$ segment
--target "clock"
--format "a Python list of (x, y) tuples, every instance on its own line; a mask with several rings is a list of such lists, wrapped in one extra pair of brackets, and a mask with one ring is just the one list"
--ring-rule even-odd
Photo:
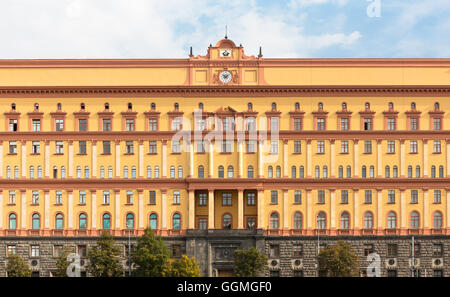
[(220, 50), (220, 57), (231, 57), (231, 50)]
[(232, 78), (232, 73), (228, 71), (222, 71), (219, 76), (221, 82), (226, 83), (227, 83), (231, 82)]

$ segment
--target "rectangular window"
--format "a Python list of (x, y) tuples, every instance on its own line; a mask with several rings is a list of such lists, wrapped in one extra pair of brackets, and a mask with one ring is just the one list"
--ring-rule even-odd
[(157, 131), (157, 119), (153, 118), (150, 118), (149, 121), (149, 131)]
[(222, 206), (231, 206), (232, 204), (232, 193), (228, 192), (224, 192), (223, 194), (222, 192)]
[(436, 130), (441, 130), (441, 118), (433, 118), (433, 129)]
[(87, 246), (85, 245), (78, 245), (77, 248), (77, 254), (82, 258), (86, 258), (87, 256)]
[(413, 130), (418, 130), (418, 119), (416, 118), (410, 118), (410, 129)]
[(103, 119), (102, 124), (103, 122), (103, 131), (111, 131), (111, 119)]
[(271, 154), (278, 154), (278, 141), (271, 141)]
[(387, 257), (397, 257), (398, 245), (396, 244), (388, 244), (387, 249)]
[(417, 204), (418, 202), (418, 190), (411, 190), (411, 204)]
[(32, 191), (32, 204), (34, 205), (38, 205), (39, 203), (39, 192), (37, 191)]
[(201, 206), (206, 206), (207, 204), (208, 194), (206, 193), (199, 193), (199, 197), (198, 195), (199, 201), (198, 205)]
[(180, 153), (181, 151), (180, 141), (177, 141), (173, 140), (172, 143), (172, 153)]
[(56, 198), (55, 201), (56, 199), (55, 204), (58, 205), (62, 205), (62, 191), (56, 191), (56, 196), (55, 196)]
[(434, 190), (434, 203), (436, 204), (440, 204), (441, 202), (441, 190)]
[(206, 120), (203, 118), (199, 118), (197, 121), (197, 129), (198, 131), (202, 131), (206, 130)]
[(434, 141), (434, 153), (441, 153), (441, 142), (439, 141)]
[(157, 142), (155, 141), (149, 141), (149, 154), (157, 154)]
[(323, 190), (318, 190), (318, 204), (324, 204), (325, 202), (325, 191)]
[(64, 119), (55, 119), (55, 131), (56, 131), (60, 132), (64, 130)]
[(110, 195), (109, 191), (103, 191), (103, 204), (105, 205), (109, 205), (110, 197)]
[(413, 154), (417, 153), (418, 149), (417, 151), (418, 146), (417, 145), (417, 141), (411, 141), (410, 144), (410, 153), (415, 153)]
[(440, 269), (437, 269), (433, 270), (433, 277), (442, 277), (444, 276), (443, 272), (444, 271)]
[(325, 152), (325, 148), (324, 141), (318, 141), (317, 144), (317, 153), (320, 154), (324, 154)]
[(256, 194), (254, 193), (247, 193), (247, 205), (250, 206), (255, 206), (256, 204)]
[(10, 132), (14, 132), (18, 131), (18, 120), (16, 119), (10, 119), (9, 122), (9, 130)]
[(17, 142), (15, 141), (10, 141), (9, 144), (9, 154), (17, 154)]
[(388, 153), (393, 153), (391, 154), (395, 153), (395, 141), (388, 141), (388, 145), (387, 150), (388, 148)]
[(341, 193), (341, 203), (344, 204), (348, 204), (348, 190), (342, 190)]
[(389, 190), (388, 193), (388, 203), (391, 204), (395, 204), (395, 190)]
[(247, 148), (246, 149), (247, 153), (255, 153), (256, 151), (256, 141), (252, 140), (248, 140), (246, 143)]
[(55, 153), (58, 154), (63, 154), (64, 150), (63, 146), (63, 142), (61, 141), (56, 141), (56, 146)]
[(364, 118), (364, 129), (365, 131), (369, 131), (372, 130), (372, 118)]
[(365, 190), (365, 203), (367, 204), (371, 204), (372, 202), (372, 191), (370, 190)]
[(135, 129), (135, 123), (134, 119), (126, 119), (126, 131), (134, 131)]
[(181, 118), (174, 118), (172, 121), (172, 131), (177, 131), (181, 130)]
[(222, 153), (231, 153), (232, 150), (231, 149), (232, 146), (231, 141), (222, 141), (221, 150)]
[(83, 131), (81, 132), (87, 131), (87, 119), (79, 119), (79, 123), (78, 121), (79, 127), (79, 131)]
[(170, 257), (173, 258), (179, 258), (181, 255), (181, 246), (179, 245), (171, 245), (171, 250)]
[(294, 193), (294, 204), (301, 204), (301, 201), (302, 195), (300, 190), (296, 190)]
[(297, 154), (301, 154), (301, 141), (294, 141), (294, 153)]
[(320, 131), (324, 131), (325, 129), (325, 118), (317, 118), (317, 130)]
[(364, 256), (366, 257), (370, 254), (374, 252), (373, 244), (365, 244), (363, 248), (364, 248)]
[(387, 121), (388, 126), (389, 127), (387, 127), (389, 131), (397, 130), (396, 129), (396, 119), (394, 118), (388, 118), (388, 123)]
[(300, 118), (294, 118), (294, 130), (298, 131), (302, 130), (302, 119)]
[(271, 117), (270, 120), (270, 127), (271, 131), (278, 131), (279, 129), (279, 118), (277, 117)]
[(271, 192), (271, 204), (278, 204), (278, 191), (274, 190), (272, 191)]
[(156, 192), (154, 191), (149, 191), (149, 204), (152, 205), (156, 205)]
[(16, 191), (13, 190), (9, 191), (9, 200), (8, 204), (13, 205), (15, 204), (15, 192)]
[(269, 250), (269, 258), (279, 258), (280, 253), (279, 246), (280, 245), (270, 245)]
[(127, 191), (126, 194), (126, 203), (129, 204), (133, 204), (133, 192), (131, 191)]
[(348, 141), (344, 140), (342, 141), (341, 142), (341, 153), (344, 154), (348, 154), (349, 150), (348, 143)]
[(79, 204), (81, 205), (85, 205), (86, 203), (86, 192), (84, 190), (80, 190), (79, 195)]
[(348, 131), (349, 129), (349, 119), (347, 118), (341, 118), (340, 125), (341, 123), (341, 131)]
[(369, 154), (373, 153), (372, 152), (372, 142), (370, 141), (364, 141), (364, 153)]
[(441, 244), (433, 244), (433, 257), (442, 257), (443, 255), (443, 245)]
[(39, 257), (40, 255), (40, 249), (39, 245), (31, 245), (31, 255), (29, 256), (34, 257)]
[(38, 141), (33, 141), (32, 144), (32, 154), (40, 154), (40, 142)]
[(295, 258), (299, 258), (303, 257), (303, 245), (301, 244), (293, 244), (292, 248), (293, 252), (293, 257)]
[(7, 248), (7, 256), (11, 255), (15, 255), (17, 252), (17, 250), (16, 245), (8, 245)]
[(134, 146), (133, 141), (126, 141), (126, 154), (134, 154)]
[(247, 131), (256, 131), (256, 119), (254, 117), (250, 117), (246, 119), (246, 125)]
[(37, 132), (39, 132), (41, 129), (41, 123), (40, 119), (33, 119), (32, 122), (32, 131)]
[(196, 141), (197, 145), (197, 153), (205, 153), (205, 144), (203, 140), (198, 140), (200, 141)]
[[(414, 257), (419, 257), (421, 252), (420, 249), (420, 245), (419, 243), (415, 243), (414, 246)], [(412, 256), (411, 245), (412, 244), (409, 244), (410, 256)]]
[(87, 152), (86, 145), (86, 141), (79, 141), (79, 154), (86, 154)]
[(109, 141), (103, 141), (103, 154), (111, 154), (111, 142)]
[(206, 230), (207, 228), (207, 219), (204, 218), (200, 218), (198, 221), (198, 229), (202, 230)]

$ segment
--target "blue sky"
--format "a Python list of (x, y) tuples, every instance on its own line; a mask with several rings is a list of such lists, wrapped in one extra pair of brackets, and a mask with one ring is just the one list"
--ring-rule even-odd
[[(229, 38), (244, 46), (248, 55), (255, 55), (261, 45), (265, 57), (278, 58), (450, 58), (450, 0), (287, 0), (283, 1), (253, 0), (111, 0), (1, 0), (0, 5), (0, 29), (2, 36), (0, 47), (0, 59), (19, 58), (187, 58), (189, 47), (193, 46), (195, 55), (200, 54), (204, 55), (209, 44), (214, 44), (224, 36), (224, 26), (228, 25)], [(379, 17), (366, 13), (370, 5), (381, 8)]]

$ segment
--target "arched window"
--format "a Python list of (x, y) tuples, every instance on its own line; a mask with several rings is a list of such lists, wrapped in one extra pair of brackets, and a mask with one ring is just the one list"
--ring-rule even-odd
[(11, 104), (11, 109), (14, 110), (16, 110), (16, 104), (14, 103)]
[(132, 166), (132, 178), (136, 178), (136, 166)]
[(29, 176), (30, 174), (30, 179), (33, 179), (34, 177), (34, 166), (30, 166), (30, 170), (29, 168), (30, 171)]
[(134, 229), (134, 215), (132, 213), (128, 213), (126, 216), (126, 228), (129, 229)]
[(414, 102), (411, 103), (411, 108), (412, 110), (416, 110), (416, 103)]
[(268, 177), (271, 178), (273, 177), (273, 168), (274, 167), (270, 166), (268, 168)]
[(204, 105), (202, 104), (204, 103), (199, 103), (198, 105), (198, 109), (201, 110), (203, 110)]
[(385, 177), (388, 178), (390, 177), (390, 168), (391, 167), (387, 166), (385, 168)]
[(299, 176), (300, 178), (304, 178), (304, 166), (300, 166), (299, 172)]
[(227, 173), (228, 171), (228, 178), (233, 178), (234, 176), (234, 171), (233, 166), (228, 166)]
[(104, 166), (101, 166), (100, 169), (100, 178), (105, 178), (105, 170)]
[(37, 111), (39, 110), (39, 105), (40, 104), (36, 103), (34, 105), (34, 110)]
[(89, 178), (89, 167), (87, 166), (85, 166), (85, 178)]
[(344, 212), (341, 214), (340, 223), (340, 228), (343, 230), (348, 230), (350, 227), (350, 216), (348, 212)]
[(200, 165), (198, 168), (198, 178), (204, 178), (204, 166)]
[(60, 213), (58, 213), (55, 218), (55, 229), (60, 230), (62, 230), (64, 226), (63, 225), (63, 215)]
[(367, 170), (365, 164), (363, 167), (362, 165), (362, 170), (361, 174), (362, 178), (366, 178), (367, 176)]
[(315, 166), (315, 178), (320, 178), (320, 167), (319, 166)]
[(57, 166), (54, 166), (53, 169), (53, 178), (57, 178), (57, 173), (58, 171)]
[(221, 164), (218, 168), (218, 177), (220, 178), (224, 178), (224, 168)]
[(366, 212), (364, 215), (364, 229), (372, 229), (373, 227), (373, 214), (370, 212)]
[(295, 212), (294, 217), (294, 229), (302, 229), (302, 214), (299, 212)]
[(323, 103), (321, 102), (318, 103), (318, 108), (319, 110), (323, 110)]
[(158, 225), (157, 216), (157, 214), (153, 213), (152, 213), (149, 218), (149, 223), (150, 227), (152, 230), (156, 230)]
[(327, 178), (328, 176), (327, 166), (323, 166), (323, 178)]
[(61, 103), (57, 103), (57, 109), (58, 111), (62, 110), (62, 104)]
[(436, 177), (436, 167), (433, 165), (431, 168), (431, 177), (434, 178)]
[(351, 178), (351, 166), (347, 166), (347, 171), (346, 169), (347, 173), (347, 178)]
[(420, 174), (421, 176), (420, 171), (420, 166), (416, 166), (416, 178), (420, 178)]
[(393, 178), (398, 178), (398, 168), (395, 164), (393, 167)]
[(171, 166), (170, 169), (170, 178), (173, 178), (171, 179), (175, 178), (175, 166)]
[(251, 166), (248, 166), (248, 171), (247, 176), (248, 174), (248, 178), (254, 178), (254, 170), (253, 166), (249, 165)]
[(413, 174), (413, 167), (412, 166), (408, 166), (408, 178), (412, 178)]
[(108, 169), (108, 178), (112, 179), (111, 178), (113, 177), (113, 170), (112, 166), (109, 166)]
[(272, 103), (272, 110), (276, 110), (277, 108), (277, 107), (276, 103)]
[(223, 228), (226, 229), (231, 229), (232, 227), (232, 218), (230, 214), (224, 214), (223, 217)]
[(318, 216), (317, 217), (317, 229), (325, 229), (326, 227), (326, 214), (323, 212), (319, 212)]
[(87, 228), (87, 215), (85, 213), (81, 213), (79, 216), (79, 229), (82, 230), (86, 230)]
[(159, 178), (159, 166), (155, 166), (155, 170), (154, 175), (155, 173), (155, 178)]
[(388, 107), (391, 111), (394, 107), (394, 104), (391, 102), (388, 103)]
[(10, 166), (7, 166), (6, 169), (6, 174), (7, 178), (11, 178), (11, 170)]
[(174, 103), (174, 108), (177, 112), (179, 109), (179, 104), (178, 103)]
[(132, 110), (132, 103), (128, 103), (128, 105), (127, 106), (129, 111)]
[(32, 228), (33, 230), (37, 230), (40, 229), (40, 215), (36, 213), (32, 215)]
[(270, 229), (274, 229), (275, 230), (279, 229), (279, 218), (278, 213), (274, 212), (270, 215)]
[(365, 108), (366, 110), (370, 110), (370, 103), (366, 102), (365, 104)]
[(128, 166), (124, 166), (123, 171), (123, 176), (124, 178), (128, 178)]
[(395, 212), (392, 212), (392, 211), (388, 213), (388, 228), (391, 229), (395, 229), (396, 227), (396, 216)]
[(14, 230), (17, 228), (17, 218), (16, 214), (13, 213), (9, 215), (9, 229)]
[(297, 101), (295, 104), (295, 110), (300, 110), (300, 105)]
[(111, 226), (110, 224), (111, 222), (111, 216), (107, 213), (106, 212), (103, 216), (102, 221), (102, 226), (103, 230), (109, 230)]
[(85, 110), (85, 105), (86, 104), (82, 103), (80, 105), (81, 110)]
[(253, 110), (253, 106), (252, 103), (248, 103), (248, 109), (249, 111)]
[(156, 108), (156, 104), (155, 103), (151, 103), (151, 110), (155, 110)]
[(441, 164), (441, 166), (439, 166), (439, 178), (443, 178), (444, 176), (444, 168)]
[(277, 178), (281, 178), (281, 167), (280, 166), (276, 166), (276, 176)]
[(439, 211), (435, 211), (433, 215), (433, 228), (436, 229), (441, 229), (442, 227), (442, 213)]
[(440, 106), (438, 102), (437, 101), (434, 105), (435, 110), (439, 110), (440, 108)]
[(291, 176), (292, 178), (296, 178), (296, 175), (297, 171), (296, 166), (292, 166), (291, 169)]
[(61, 178), (65, 178), (66, 176), (66, 171), (64, 166), (62, 166), (61, 169)]
[(151, 178), (151, 166), (147, 166), (147, 178)]
[(369, 174), (370, 178), (374, 178), (375, 177), (374, 174), (374, 166), (370, 166), (370, 170)]
[(419, 229), (419, 223), (420, 225), (419, 218), (419, 213), (415, 211), (414, 210), (411, 214), (410, 222), (411, 224), (411, 229)]
[(38, 166), (38, 178), (42, 178), (42, 166)]
[(183, 167), (182, 166), (178, 166), (178, 178), (183, 178)]
[(346, 110), (347, 109), (347, 105), (344, 101), (342, 104), (342, 110)]
[(105, 103), (104, 106), (105, 110), (109, 110), (109, 103)]
[(181, 228), (181, 218), (180, 214), (176, 213), (175, 213), (172, 218), (172, 226), (173, 230), (180, 230)]
[(14, 168), (14, 177), (15, 179), (19, 178), (19, 168), (20, 167), (16, 166)]
[(343, 178), (343, 166), (339, 166), (338, 172), (338, 176), (339, 178)]

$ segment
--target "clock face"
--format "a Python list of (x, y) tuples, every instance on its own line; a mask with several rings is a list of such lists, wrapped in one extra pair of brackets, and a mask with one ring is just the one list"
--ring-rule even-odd
[(223, 57), (231, 57), (231, 50), (220, 50), (220, 56)]
[(228, 83), (232, 80), (232, 76), (231, 72), (227, 71), (224, 71), (220, 73), (220, 80), (224, 83)]

